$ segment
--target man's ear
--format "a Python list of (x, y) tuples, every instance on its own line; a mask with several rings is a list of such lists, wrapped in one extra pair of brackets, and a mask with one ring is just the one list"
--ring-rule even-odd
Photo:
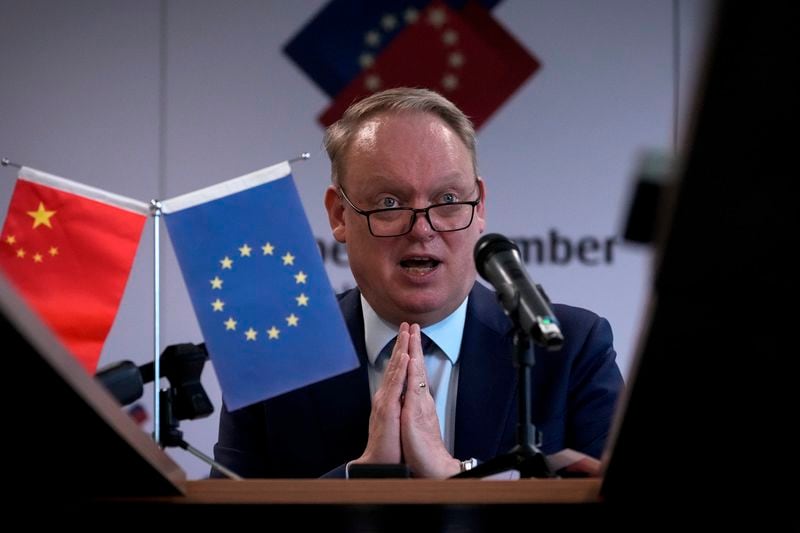
[(324, 199), (325, 206), (327, 211), (330, 225), (334, 239), (341, 243), (346, 243), (346, 228), (344, 218), (344, 206), (336, 188), (331, 185), (326, 191)]
[(476, 221), (480, 233), (484, 232), (486, 223), (485, 220), (486, 217), (485, 206), (487, 195), (484, 179), (483, 181), (479, 176), (478, 180), (478, 184), (481, 194), (481, 201), (476, 207)]

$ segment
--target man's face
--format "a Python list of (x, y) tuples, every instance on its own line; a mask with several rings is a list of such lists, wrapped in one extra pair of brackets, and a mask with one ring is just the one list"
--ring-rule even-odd
[[(483, 201), (476, 208), (472, 223), (466, 230), (442, 233), (434, 231), (423, 214), (418, 214), (411, 232), (398, 237), (380, 238), (370, 235), (366, 217), (356, 212), (340, 197), (332, 186), (326, 193), (326, 204), (334, 237), (341, 242), (346, 243), (351, 270), (363, 295), (380, 316), (391, 323), (416, 322), (423, 326), (437, 322), (452, 313), (468, 294), (476, 278), (473, 256), (473, 248), (485, 226)], [(458, 136), (437, 116), (421, 112), (381, 113), (363, 123), (354, 136), (347, 150), (339, 183), (355, 206), (363, 210), (396, 207), (424, 208), (439, 203), (476, 200), (483, 188), (483, 181), (476, 182), (470, 153)]]

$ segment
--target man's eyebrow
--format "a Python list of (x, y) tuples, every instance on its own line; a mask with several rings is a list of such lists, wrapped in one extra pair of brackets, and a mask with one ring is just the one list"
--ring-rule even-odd
[(383, 191), (396, 191), (410, 188), (406, 185), (400, 184), (397, 181), (387, 177), (381, 176), (376, 176), (371, 178), (367, 183), (360, 188), (362, 191), (370, 194)]
[[(384, 192), (400, 195), (413, 193), (417, 190), (408, 184), (387, 176), (381, 175), (377, 175), (370, 177), (367, 183), (360, 188), (361, 193), (369, 195)], [(474, 190), (476, 182), (475, 178), (466, 183), (463, 181), (463, 174), (457, 172), (437, 178), (431, 188), (432, 194), (436, 194), (450, 190), (455, 190), (459, 192), (468, 193)]]
[(464, 183), (461, 174), (458, 175), (448, 176), (440, 180), (437, 184), (436, 190), (444, 190), (449, 189), (456, 190), (460, 192), (468, 193), (475, 189), (476, 185), (476, 180), (474, 180)]

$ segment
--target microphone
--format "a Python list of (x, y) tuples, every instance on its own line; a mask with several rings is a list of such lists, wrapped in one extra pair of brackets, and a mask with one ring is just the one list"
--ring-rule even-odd
[(502, 235), (494, 233), (486, 235), (479, 239), (475, 246), (474, 257), (478, 273), (495, 288), (504, 310), (517, 326), (532, 337), (534, 341), (551, 351), (560, 349), (564, 340), (557, 320), (541, 287), (532, 282), (522, 261), (519, 249), (515, 243)]
[[(131, 361), (125, 360), (107, 366), (97, 371), (95, 377), (112, 395), (122, 405), (127, 405), (139, 399), (143, 394), (143, 386), (145, 381), (139, 368)], [(153, 380), (152, 375), (149, 381)]]
[[(168, 346), (160, 356), (163, 377), (167, 378), (171, 386), (173, 409), (175, 415), (179, 420), (201, 418), (213, 413), (214, 408), (201, 383), (201, 375), (208, 354), (204, 343), (197, 344), (183, 343)], [(123, 406), (131, 403), (143, 395), (143, 385), (154, 381), (154, 363), (150, 362), (137, 367), (133, 362), (125, 360), (108, 366), (96, 372), (95, 377)]]

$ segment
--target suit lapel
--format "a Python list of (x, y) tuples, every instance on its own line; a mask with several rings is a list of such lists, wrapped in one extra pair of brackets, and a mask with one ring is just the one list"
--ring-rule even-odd
[(346, 323), (358, 357), (361, 364), (364, 369), (364, 375), (366, 379), (366, 367), (367, 361), (364, 330), (364, 323), (359, 290), (354, 289), (343, 294), (339, 299), (340, 308)]
[(492, 292), (477, 283), (470, 294), (459, 361), (459, 377), (457, 397), (455, 437), (455, 456), (459, 458), (474, 457), (486, 460), (509, 450), (499, 450), (502, 437), (515, 401), (516, 373), (511, 360), (512, 349), (510, 331), (511, 324), (498, 305)]
[(311, 397), (318, 419), (314, 422), (322, 425), (323, 449), (327, 444), (340, 443), (346, 453), (356, 453), (351, 458), (357, 457), (363, 450), (366, 445), (371, 403), (367, 370), (367, 362), (360, 294), (356, 289), (344, 294), (340, 299), (340, 306), (358, 357), (361, 364), (358, 368), (322, 382), (318, 386), (310, 388)]

